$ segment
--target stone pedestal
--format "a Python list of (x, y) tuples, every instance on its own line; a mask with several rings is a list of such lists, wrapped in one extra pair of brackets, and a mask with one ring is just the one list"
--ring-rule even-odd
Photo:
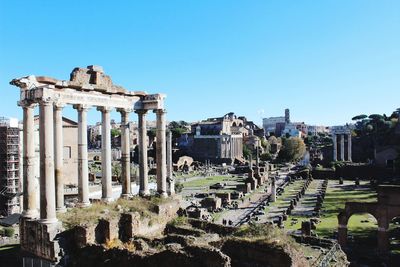
[(252, 169), (251, 168), (248, 174), (247, 182), (251, 184), (251, 190), (253, 191), (257, 189), (257, 184), (258, 186), (257, 179), (254, 178), (254, 173)]
[(20, 240), (21, 250), (29, 253), (36, 256), (53, 262), (59, 262), (60, 258), (61, 258), (60, 253), (61, 249), (56, 237), (61, 231), (62, 227), (60, 222), (55, 223), (51, 224), (42, 223), (36, 220), (32, 220), (28, 218), (21, 218), (20, 223)]

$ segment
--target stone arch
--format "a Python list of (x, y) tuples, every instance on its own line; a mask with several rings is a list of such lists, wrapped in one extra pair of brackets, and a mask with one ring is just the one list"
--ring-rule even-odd
[(351, 202), (347, 202), (344, 210), (338, 214), (338, 224), (339, 222), (338, 231), (338, 240), (339, 244), (343, 247), (347, 245), (348, 231), (348, 222), (351, 216), (358, 214), (364, 214), (366, 213), (372, 215), (376, 220), (378, 224), (378, 231), (377, 238), (378, 250), (382, 252), (386, 252), (389, 248), (389, 242), (387, 232), (388, 226), (387, 214), (387, 210), (383, 207), (376, 203), (365, 203)]
[(237, 127), (237, 126), (236, 122), (233, 122), (232, 127)]

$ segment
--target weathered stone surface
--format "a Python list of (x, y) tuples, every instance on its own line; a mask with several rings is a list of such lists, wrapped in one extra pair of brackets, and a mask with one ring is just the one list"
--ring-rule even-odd
[(55, 240), (56, 236), (60, 233), (61, 229), (61, 225), (57, 223), (58, 224), (44, 224), (36, 220), (33, 220), (22, 217), (20, 221), (20, 239), (21, 249), (27, 252), (47, 260), (52, 261), (57, 261), (61, 258), (59, 257), (60, 249), (59, 244), (57, 240)]
[(263, 242), (256, 242), (247, 240), (229, 239), (223, 245), (221, 249), (222, 252), (230, 257), (232, 261), (232, 266), (260, 266), (283, 267), (296, 267), (309, 266), (304, 257), (298, 254), (298, 252), (282, 246), (275, 246), (272, 244), (267, 244)]

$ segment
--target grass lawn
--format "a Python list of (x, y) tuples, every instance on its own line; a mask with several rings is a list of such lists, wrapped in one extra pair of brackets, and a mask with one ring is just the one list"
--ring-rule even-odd
[(230, 176), (209, 176), (211, 177), (206, 177), (199, 179), (194, 180), (186, 182), (183, 182), (184, 187), (207, 187), (213, 184), (226, 181), (236, 181), (238, 178)]
[(277, 194), (277, 198), (276, 202), (271, 203), (271, 205), (265, 208), (265, 212), (267, 213), (273, 208), (285, 208), (289, 207), (290, 203), (290, 200), (296, 196), (297, 192), (301, 190), (302, 186), (304, 185), (304, 181), (303, 180), (299, 180), (295, 181), (286, 187), (284, 192), (279, 197)]
[[(362, 202), (372, 202), (377, 201), (376, 193), (368, 187), (367, 182), (362, 182), (359, 187), (354, 187), (354, 181), (345, 181), (344, 185), (340, 186), (336, 180), (331, 180), (329, 183), (325, 198), (321, 212), (322, 216), (320, 217), (321, 223), (317, 225), (316, 233), (320, 236), (332, 238), (335, 231), (337, 231), (338, 223), (337, 214), (345, 207), (345, 203), (353, 201)], [(349, 219), (348, 227), (349, 235), (357, 236), (370, 235), (372, 231), (376, 231), (377, 227), (375, 218), (371, 215), (367, 214), (355, 214)], [(296, 230), (301, 228), (301, 222), (309, 218), (298, 216), (290, 216), (285, 224), (285, 228), (289, 230)], [(297, 219), (297, 223), (292, 223), (293, 218)]]

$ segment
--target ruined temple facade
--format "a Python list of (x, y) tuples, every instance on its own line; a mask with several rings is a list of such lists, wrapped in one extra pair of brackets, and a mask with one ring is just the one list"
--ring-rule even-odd
[[(145, 196), (150, 194), (148, 184), (146, 115), (150, 111), (156, 113), (157, 123), (157, 191), (162, 198), (167, 196), (167, 173), (166, 124), (164, 105), (165, 94), (148, 94), (140, 91), (132, 92), (112, 83), (110, 76), (106, 75), (101, 66), (89, 66), (85, 68), (76, 68), (72, 71), (69, 81), (42, 76), (30, 76), (14, 79), (10, 83), (20, 88), (20, 99), (18, 104), (23, 110), (23, 217), (20, 228), (21, 244), (22, 249), (44, 258), (54, 260), (57, 256), (57, 245), (54, 238), (60, 229), (60, 224), (57, 218), (56, 211), (65, 211), (64, 200), (65, 169), (63, 165), (63, 154), (64, 149), (63, 136), (62, 109), (67, 105), (72, 105), (78, 114), (77, 146), (78, 150), (78, 193), (79, 205), (83, 208), (90, 205), (89, 194), (87, 128), (87, 111), (91, 108), (96, 108), (102, 116), (102, 149), (101, 153), (102, 173), (102, 201), (107, 202), (113, 201), (111, 180), (111, 129), (110, 112), (115, 108), (121, 115), (121, 137), (122, 193), (121, 197), (127, 198), (131, 196), (130, 177), (130, 139), (128, 123), (130, 114), (134, 112), (138, 114), (140, 163), (140, 195)], [(40, 187), (40, 205), (37, 207), (37, 189), (35, 185), (35, 140), (34, 133), (35, 129), (34, 110), (37, 106), (39, 109)]]

